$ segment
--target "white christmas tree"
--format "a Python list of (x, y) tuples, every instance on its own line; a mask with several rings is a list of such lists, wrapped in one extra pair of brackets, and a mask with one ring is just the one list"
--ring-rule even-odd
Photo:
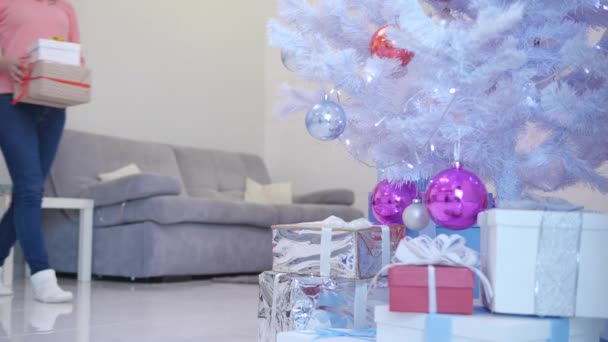
[[(417, 180), (431, 177), (452, 164), (454, 145), (461, 142), (463, 164), (483, 178), (496, 183), (498, 198), (504, 201), (518, 201), (532, 190), (552, 191), (580, 182), (590, 185), (603, 192), (608, 192), (608, 179), (596, 171), (608, 158), (608, 36), (605, 32), (608, 21), (608, 3), (595, 0), (533, 0), (525, 1), (491, 0), (279, 0), (279, 18), (269, 20), (270, 45), (281, 47), (285, 64), (305, 80), (318, 85), (322, 92), (310, 92), (307, 86), (299, 88), (286, 85), (283, 89), (287, 101), (278, 109), (283, 116), (307, 111), (332, 91), (341, 95), (339, 103), (347, 115), (347, 128), (339, 139), (356, 159), (381, 169), (386, 177), (393, 180)], [(404, 49), (414, 55), (410, 62), (375, 55), (369, 51), (374, 32), (387, 25), (387, 37), (396, 50)]]

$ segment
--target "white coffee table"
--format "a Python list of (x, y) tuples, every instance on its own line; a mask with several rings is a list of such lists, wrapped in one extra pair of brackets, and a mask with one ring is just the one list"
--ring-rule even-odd
[[(93, 229), (93, 221), (94, 201), (89, 199), (58, 198), (52, 197), (44, 197), (42, 204), (42, 209), (71, 210), (79, 210), (79, 235), (78, 258), (78, 280), (81, 282), (91, 282), (92, 265)], [(12, 250), (3, 267), (4, 273), (2, 281), (7, 286), (12, 286), (13, 272), (14, 263)]]

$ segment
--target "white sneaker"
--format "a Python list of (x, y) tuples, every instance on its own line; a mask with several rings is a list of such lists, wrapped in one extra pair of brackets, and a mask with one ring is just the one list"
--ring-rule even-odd
[(61, 289), (58, 284), (56, 275), (54, 270), (50, 269), (40, 271), (31, 276), (31, 280), (33, 288), (34, 295), (37, 300), (44, 303), (62, 303), (72, 301), (73, 297), (72, 293)]
[(12, 296), (13, 294), (12, 290), (6, 286), (5, 286), (3, 282), (4, 276), (3, 270), (0, 266), (0, 297), (5, 296)]

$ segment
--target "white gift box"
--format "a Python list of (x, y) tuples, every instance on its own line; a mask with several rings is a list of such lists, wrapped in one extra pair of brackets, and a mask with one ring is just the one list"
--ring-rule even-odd
[(46, 39), (38, 39), (30, 48), (28, 51), (29, 55), (29, 62), (32, 63), (39, 61), (44, 61), (80, 66), (81, 64), (81, 45), (79, 44), (59, 41)]
[(571, 317), (608, 318), (608, 268), (605, 264), (608, 259), (608, 214), (584, 212), (566, 212), (523, 210), (492, 209), (479, 215), (479, 223), (481, 227), (481, 259), (482, 269), (492, 283), (494, 294), (492, 300), (485, 299), (485, 303), (494, 313)]
[(315, 342), (319, 341), (328, 342), (361, 342), (370, 341), (370, 339), (365, 339), (353, 337), (346, 336), (328, 337), (321, 337), (313, 331), (303, 331), (301, 332), (285, 332), (278, 334), (277, 338), (277, 342)]
[(376, 306), (377, 342), (525, 342), (594, 342), (599, 340), (602, 321), (595, 319), (546, 319), (534, 317), (498, 315), (485, 311), (476, 312), (474, 316), (458, 315), (437, 315), (406, 313), (395, 313), (389, 312), (389, 306)]

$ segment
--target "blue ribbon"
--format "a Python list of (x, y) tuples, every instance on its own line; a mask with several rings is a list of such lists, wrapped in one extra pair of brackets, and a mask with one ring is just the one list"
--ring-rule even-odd
[(312, 341), (318, 341), (324, 339), (340, 337), (349, 337), (366, 341), (376, 341), (376, 329), (354, 330), (346, 330), (326, 329), (322, 329), (320, 328), (310, 333), (318, 336)]
[[(425, 342), (451, 342), (453, 329), (452, 324), (452, 319), (450, 315), (432, 314), (428, 314), (426, 318), (425, 337)], [(356, 330), (347, 330), (325, 329), (320, 328), (310, 333), (317, 336), (313, 341), (319, 341), (324, 339), (340, 337), (349, 337), (365, 341), (376, 341), (376, 329)], [(570, 332), (569, 319), (551, 319), (551, 338), (546, 342), (569, 342)], [(474, 314), (489, 314), (484, 310), (476, 309)], [(544, 319), (539, 317), (529, 316), (530, 319)]]
[(570, 335), (570, 327), (568, 319), (551, 319), (551, 339), (547, 342), (568, 342)]
[(426, 318), (425, 337), (425, 342), (448, 342), (452, 341), (452, 320), (450, 316), (446, 315), (428, 314)]

